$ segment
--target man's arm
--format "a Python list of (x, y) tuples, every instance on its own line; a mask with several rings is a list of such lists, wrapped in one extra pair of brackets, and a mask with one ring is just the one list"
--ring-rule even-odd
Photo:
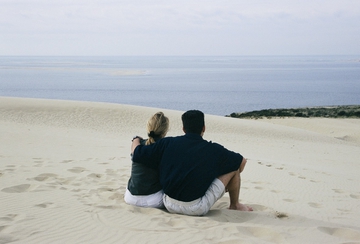
[(158, 141), (158, 142), (148, 145), (144, 145), (143, 146), (142, 141), (141, 137), (140, 139), (135, 137), (133, 140), (131, 147), (132, 159), (132, 161), (138, 163), (146, 165), (149, 167), (157, 169), (161, 160), (162, 155), (164, 147), (163, 143), (161, 143), (164, 139)]
[(140, 144), (142, 138), (137, 136), (132, 140), (131, 151), (131, 155), (133, 155), (135, 148), (141, 144), (141, 142)]

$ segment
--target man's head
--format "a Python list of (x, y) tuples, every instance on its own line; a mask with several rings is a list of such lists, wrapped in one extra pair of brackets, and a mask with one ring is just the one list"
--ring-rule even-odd
[(204, 113), (198, 110), (189, 110), (182, 115), (183, 129), (185, 133), (195, 133), (201, 135), (205, 130)]

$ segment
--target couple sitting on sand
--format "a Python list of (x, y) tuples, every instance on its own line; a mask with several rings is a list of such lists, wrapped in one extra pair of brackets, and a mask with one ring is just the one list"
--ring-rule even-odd
[(132, 154), (132, 169), (124, 199), (126, 203), (137, 206), (144, 207), (166, 208), (171, 213), (200, 216), (205, 215), (218, 199), (219, 200), (227, 190), (231, 199), (229, 209), (248, 211), (252, 211), (252, 208), (239, 203), (240, 181), (240, 174), (246, 165), (246, 159), (238, 153), (230, 151), (218, 144), (207, 141), (202, 138), (205, 131), (204, 113), (197, 110), (189, 110), (182, 115), (183, 129), (186, 135), (174, 137), (165, 137), (169, 127), (169, 119), (161, 112), (157, 112), (148, 122), (147, 127), (149, 139), (145, 140), (137, 136), (133, 139), (131, 148)]

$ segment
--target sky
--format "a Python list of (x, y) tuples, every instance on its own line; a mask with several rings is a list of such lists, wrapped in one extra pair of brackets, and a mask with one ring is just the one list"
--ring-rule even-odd
[(15, 55), (43, 55), (92, 56), (185, 55), (229, 55), (233, 56), (242, 55), (360, 55), (360, 0), (195, 0), (130, 0), (126, 1), (120, 0), (0, 0), (0, 56)]

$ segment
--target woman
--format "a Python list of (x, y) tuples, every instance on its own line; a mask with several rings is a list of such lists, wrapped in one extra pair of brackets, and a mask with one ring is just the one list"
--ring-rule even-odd
[[(159, 181), (159, 177), (158, 170), (150, 168), (141, 164), (137, 164), (136, 162), (132, 162), (131, 176), (128, 182), (128, 185), (124, 197), (125, 202), (128, 204), (141, 207), (146, 207), (163, 208), (163, 193), (162, 188)], [(147, 124), (148, 140), (141, 139), (141, 144), (148, 145), (152, 144), (164, 137), (168, 131), (169, 127), (169, 120), (161, 111), (155, 114), (148, 120)]]

